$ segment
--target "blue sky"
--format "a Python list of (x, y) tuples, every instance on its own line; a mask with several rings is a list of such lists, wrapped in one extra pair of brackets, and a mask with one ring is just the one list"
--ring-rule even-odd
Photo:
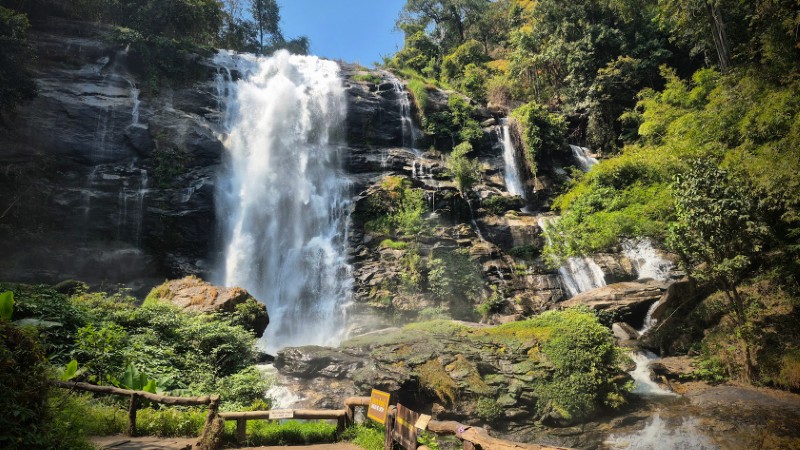
[(281, 26), (284, 34), (288, 39), (302, 35), (309, 36), (312, 54), (334, 59), (340, 59), (350, 62), (357, 62), (365, 66), (371, 66), (375, 62), (380, 62), (383, 55), (393, 55), (402, 45), (403, 37), (401, 32), (395, 29), (396, 20), (406, 0), (278, 0), (281, 10)]

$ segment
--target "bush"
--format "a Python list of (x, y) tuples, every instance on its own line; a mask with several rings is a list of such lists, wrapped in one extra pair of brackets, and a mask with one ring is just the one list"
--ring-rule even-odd
[(501, 417), (504, 411), (503, 407), (502, 407), (496, 403), (495, 399), (488, 397), (481, 397), (476, 403), (476, 414), (483, 420), (490, 422)]
[(38, 448), (44, 449), (50, 446), (48, 403), (49, 382), (45, 357), (42, 346), (36, 336), (36, 330), (32, 328), (18, 327), (5, 320), (0, 320), (0, 410), (4, 412), (0, 416), (0, 448), (9, 449)]
[(407, 87), (412, 97), (412, 99), (417, 110), (418, 116), (421, 121), (425, 116), (425, 112), (428, 105), (428, 87), (426, 83), (419, 79), (412, 79), (408, 82)]
[(455, 179), (456, 185), (462, 194), (471, 190), (480, 179), (480, 164), (476, 159), (472, 159), (465, 155), (472, 151), (472, 146), (467, 142), (463, 142), (455, 147), (447, 160), (447, 164)]
[(529, 326), (541, 329), (540, 333), (549, 337), (539, 347), (552, 371), (547, 382), (540, 382), (536, 389), (541, 405), (548, 405), (567, 420), (581, 419), (589, 417), (602, 407), (617, 407), (624, 403), (624, 395), (630, 386), (620, 386), (614, 382), (614, 377), (618, 372), (618, 365), (621, 355), (619, 349), (614, 346), (613, 337), (610, 330), (601, 324), (593, 313), (583, 309), (569, 309), (562, 311), (549, 311), (531, 320)]
[(567, 125), (563, 116), (548, 112), (545, 107), (536, 103), (528, 103), (514, 110), (511, 116), (520, 126), (526, 160), (531, 168), (532, 176), (536, 176), (537, 161), (547, 155), (552, 155), (562, 150), (566, 144), (565, 138), (567, 130)]
[(496, 215), (503, 215), (508, 211), (522, 208), (524, 204), (521, 197), (515, 196), (494, 195), (481, 201), (481, 207), (491, 214)]
[[(309, 445), (313, 444), (335, 442), (337, 429), (336, 425), (323, 421), (311, 421), (303, 422), (293, 420), (282, 423), (269, 421), (248, 421), (246, 446), (276, 446), (299, 445)], [(234, 430), (236, 426), (234, 422), (226, 422), (226, 439), (232, 442), (235, 438)]]
[(348, 441), (365, 450), (382, 450), (384, 447), (384, 438), (385, 432), (383, 426), (368, 420), (365, 424), (357, 424), (345, 430), (341, 439)]

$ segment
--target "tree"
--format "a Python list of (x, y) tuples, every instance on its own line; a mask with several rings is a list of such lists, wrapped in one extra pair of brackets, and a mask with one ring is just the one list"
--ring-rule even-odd
[[(731, 37), (743, 32), (740, 23), (744, 22), (746, 17), (751, 14), (749, 2), (742, 2), (735, 0), (659, 0), (660, 20), (663, 26), (671, 30), (673, 34), (693, 47), (693, 53), (714, 53), (721, 71), (726, 72), (733, 67), (732, 55), (734, 48), (734, 41)], [(739, 41), (745, 41), (744, 37)]]
[(27, 39), (27, 32), (29, 25), (26, 15), (0, 6), (0, 120), (5, 112), (10, 110), (23, 101), (33, 98), (36, 92), (36, 86), (29, 71), (25, 68), (25, 63), (31, 59), (31, 51)]
[(404, 8), (399, 24), (411, 22), (420, 24), (425, 28), (432, 22), (434, 26), (434, 34), (438, 37), (437, 41), (443, 50), (456, 47), (465, 41), (467, 29), (481, 18), (491, 3), (489, 0), (408, 0)]
[[(280, 18), (280, 11), (276, 0), (251, 0), (251, 5), (250, 9), (253, 17), (257, 33), (260, 53), (263, 54), (266, 48), (285, 42), (279, 26)], [(269, 37), (269, 41), (265, 40)]]
[[(746, 302), (737, 287), (752, 264), (754, 258), (764, 244), (767, 232), (756, 213), (756, 205), (744, 183), (734, 178), (727, 172), (709, 160), (697, 160), (687, 173), (676, 176), (673, 188), (677, 220), (669, 231), (667, 243), (680, 257), (682, 266), (691, 277), (700, 281), (708, 281), (716, 284), (726, 297), (738, 327), (744, 327), (747, 322)], [(754, 373), (753, 359), (747, 340), (743, 338), (745, 349), (745, 378), (749, 381), (753, 379)]]

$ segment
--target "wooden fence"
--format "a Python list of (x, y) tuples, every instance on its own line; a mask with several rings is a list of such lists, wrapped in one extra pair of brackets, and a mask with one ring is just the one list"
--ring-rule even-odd
[[(246, 442), (246, 422), (252, 420), (269, 420), (273, 411), (254, 411), (218, 413), (220, 399), (216, 395), (197, 397), (173, 397), (107, 386), (100, 386), (79, 382), (62, 382), (56, 381), (55, 386), (67, 389), (130, 397), (127, 434), (131, 436), (136, 435), (136, 415), (138, 400), (142, 398), (161, 404), (179, 406), (199, 406), (208, 405), (209, 409), (203, 431), (204, 436), (210, 424), (217, 417), (225, 420), (236, 421), (236, 438), (239, 443)], [(462, 441), (464, 450), (570, 450), (566, 448), (520, 443), (491, 437), (485, 429), (466, 425), (452, 421), (439, 421), (431, 420), (427, 426), (427, 430), (437, 434), (445, 434), (454, 435)], [(371, 397), (350, 397), (345, 400), (343, 410), (310, 410), (306, 409), (282, 410), (282, 412), (291, 411), (292, 419), (319, 420), (336, 420), (339, 432), (355, 423), (355, 408), (360, 407), (369, 407)], [(395, 446), (391, 431), (396, 417), (396, 407), (390, 406), (386, 421), (385, 450), (390, 450)], [(424, 446), (420, 446), (416, 450), (429, 450)]]
[(205, 423), (203, 432), (205, 433), (207, 427), (210, 423), (218, 414), (218, 410), (220, 401), (219, 396), (215, 395), (196, 397), (178, 397), (159, 395), (144, 391), (124, 389), (111, 386), (99, 386), (81, 382), (69, 382), (53, 381), (55, 386), (67, 389), (129, 397), (128, 420), (127, 435), (132, 436), (136, 436), (136, 419), (139, 400), (142, 398), (156, 403), (174, 406), (202, 406), (209, 405), (209, 410)]

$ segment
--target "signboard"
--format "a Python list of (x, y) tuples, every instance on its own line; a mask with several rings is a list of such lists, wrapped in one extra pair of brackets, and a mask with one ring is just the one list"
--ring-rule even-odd
[(395, 425), (392, 434), (393, 438), (407, 450), (416, 450), (417, 446), (417, 433), (416, 424), (421, 415), (405, 407), (401, 404), (398, 404)]
[(423, 431), (426, 430), (428, 425), (432, 419), (433, 418), (429, 415), (422, 414), (416, 422), (415, 427), (418, 429)]
[(269, 420), (284, 419), (292, 419), (294, 416), (294, 411), (290, 409), (285, 410), (271, 410), (269, 413)]
[(385, 424), (390, 400), (390, 395), (391, 394), (374, 389), (371, 392), (370, 402), (368, 409), (367, 417), (381, 424)]

